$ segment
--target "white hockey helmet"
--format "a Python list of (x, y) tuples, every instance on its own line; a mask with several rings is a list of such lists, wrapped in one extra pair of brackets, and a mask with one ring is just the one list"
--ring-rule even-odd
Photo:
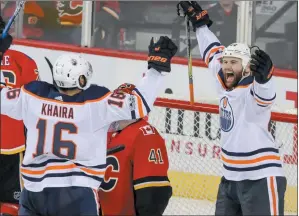
[[(53, 77), (58, 87), (65, 88), (72, 88), (77, 87), (80, 89), (87, 89), (90, 85), (90, 80), (92, 76), (93, 72), (93, 70), (91, 64), (87, 61), (80, 55), (74, 54), (62, 54), (56, 61), (53, 68)], [(84, 76), (84, 77), (86, 81), (86, 85), (85, 86), (81, 86), (79, 80), (80, 76)]]
[(233, 57), (241, 59), (242, 61), (243, 70), (245, 70), (245, 69), (248, 64), (250, 60), (251, 52), (250, 54), (250, 49), (248, 45), (241, 43), (233, 43), (224, 49), (222, 57)]

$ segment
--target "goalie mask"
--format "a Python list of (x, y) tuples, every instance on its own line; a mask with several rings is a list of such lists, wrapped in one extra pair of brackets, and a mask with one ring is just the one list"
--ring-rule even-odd
[[(53, 69), (53, 77), (58, 87), (65, 88), (77, 88), (85, 90), (86, 89), (90, 86), (90, 80), (92, 76), (93, 72), (93, 70), (91, 64), (87, 61), (80, 55), (72, 54), (65, 54), (61, 56), (60, 56), (55, 63)], [(82, 78), (86, 81), (83, 85), (80, 81), (80, 78)]]

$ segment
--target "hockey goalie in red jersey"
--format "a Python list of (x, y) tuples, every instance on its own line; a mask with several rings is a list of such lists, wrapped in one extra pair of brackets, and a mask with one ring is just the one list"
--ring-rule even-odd
[(128, 121), (121, 121), (116, 123), (117, 126), (113, 127), (115, 132), (111, 132), (108, 136), (108, 149), (118, 148), (116, 146), (124, 146), (123, 150), (113, 153), (107, 155), (107, 169), (104, 180), (101, 185), (99, 192), (99, 197), (102, 215), (132, 215), (153, 216), (162, 215), (167, 206), (169, 200), (172, 194), (172, 189), (167, 174), (169, 163), (164, 139), (160, 135), (157, 130), (143, 119), (136, 122)]

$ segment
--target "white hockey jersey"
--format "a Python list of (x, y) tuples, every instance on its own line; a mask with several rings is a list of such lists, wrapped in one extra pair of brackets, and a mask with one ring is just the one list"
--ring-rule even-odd
[(103, 179), (106, 163), (106, 158), (107, 132), (111, 123), (118, 120), (142, 118), (149, 113), (157, 94), (157, 91), (163, 78), (161, 74), (153, 69), (150, 69), (142, 79), (140, 84), (135, 87), (132, 95), (126, 94), (117, 94), (109, 91), (106, 87), (92, 86), (78, 94), (73, 96), (69, 96), (59, 93), (53, 85), (44, 82), (36, 81), (30, 83), (24, 86), (20, 89), (13, 89), (3, 88), (1, 91), (1, 114), (7, 115), (15, 119), (23, 120), (27, 129), (26, 144), (26, 150), (23, 162), (21, 168), (21, 172), (25, 188), (30, 191), (41, 191), (47, 187), (63, 187), (78, 186), (98, 189)]
[(232, 90), (227, 90), (224, 84), (224, 76), (221, 67), (220, 59), (224, 48), (214, 34), (205, 26), (197, 29), (196, 34), (201, 54), (208, 67), (213, 73), (215, 77), (218, 92), (220, 100), (219, 105), (219, 109), (221, 133), (221, 140), (222, 154), (221, 158), (223, 162), (223, 174), (226, 179), (235, 181), (246, 180), (254, 180), (272, 176), (283, 176), (282, 165), (282, 161), (280, 157), (278, 148), (276, 147), (274, 139), (268, 129), (271, 113), (271, 106), (275, 99), (276, 95), (273, 83), (273, 78), (264, 84), (257, 83), (252, 76), (245, 78)]

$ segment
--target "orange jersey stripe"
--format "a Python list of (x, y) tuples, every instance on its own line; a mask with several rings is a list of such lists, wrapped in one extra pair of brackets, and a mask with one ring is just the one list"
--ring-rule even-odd
[(142, 107), (142, 100), (140, 96), (138, 94), (134, 93), (133, 94), (137, 97), (137, 101), (138, 107), (139, 117), (142, 118), (144, 117), (144, 113)]
[(273, 103), (271, 101), (269, 102), (265, 102), (261, 101), (255, 97), (255, 100), (259, 103), (264, 105), (268, 105)]
[(212, 54), (215, 53), (220, 49), (224, 49), (226, 47), (222, 46), (218, 46), (220, 47), (215, 47), (210, 50), (208, 55), (207, 56), (205, 60), (206, 65), (209, 65), (209, 59)]
[(228, 159), (226, 158), (222, 155), (221, 157), (224, 162), (232, 164), (253, 164), (259, 162), (261, 162), (267, 160), (280, 160), (280, 157), (275, 155), (271, 155), (259, 157), (254, 159), (244, 160), (238, 160)]
[(55, 170), (65, 170), (69, 169), (78, 168), (87, 173), (94, 175), (104, 175), (105, 172), (103, 171), (97, 171), (90, 169), (82, 167), (79, 168), (79, 167), (74, 164), (69, 164), (71, 165), (63, 165), (51, 166), (44, 168), (46, 169), (40, 170), (30, 170), (22, 168), (21, 167), (21, 172), (25, 174), (36, 175), (41, 175), (45, 173), (46, 171)]

